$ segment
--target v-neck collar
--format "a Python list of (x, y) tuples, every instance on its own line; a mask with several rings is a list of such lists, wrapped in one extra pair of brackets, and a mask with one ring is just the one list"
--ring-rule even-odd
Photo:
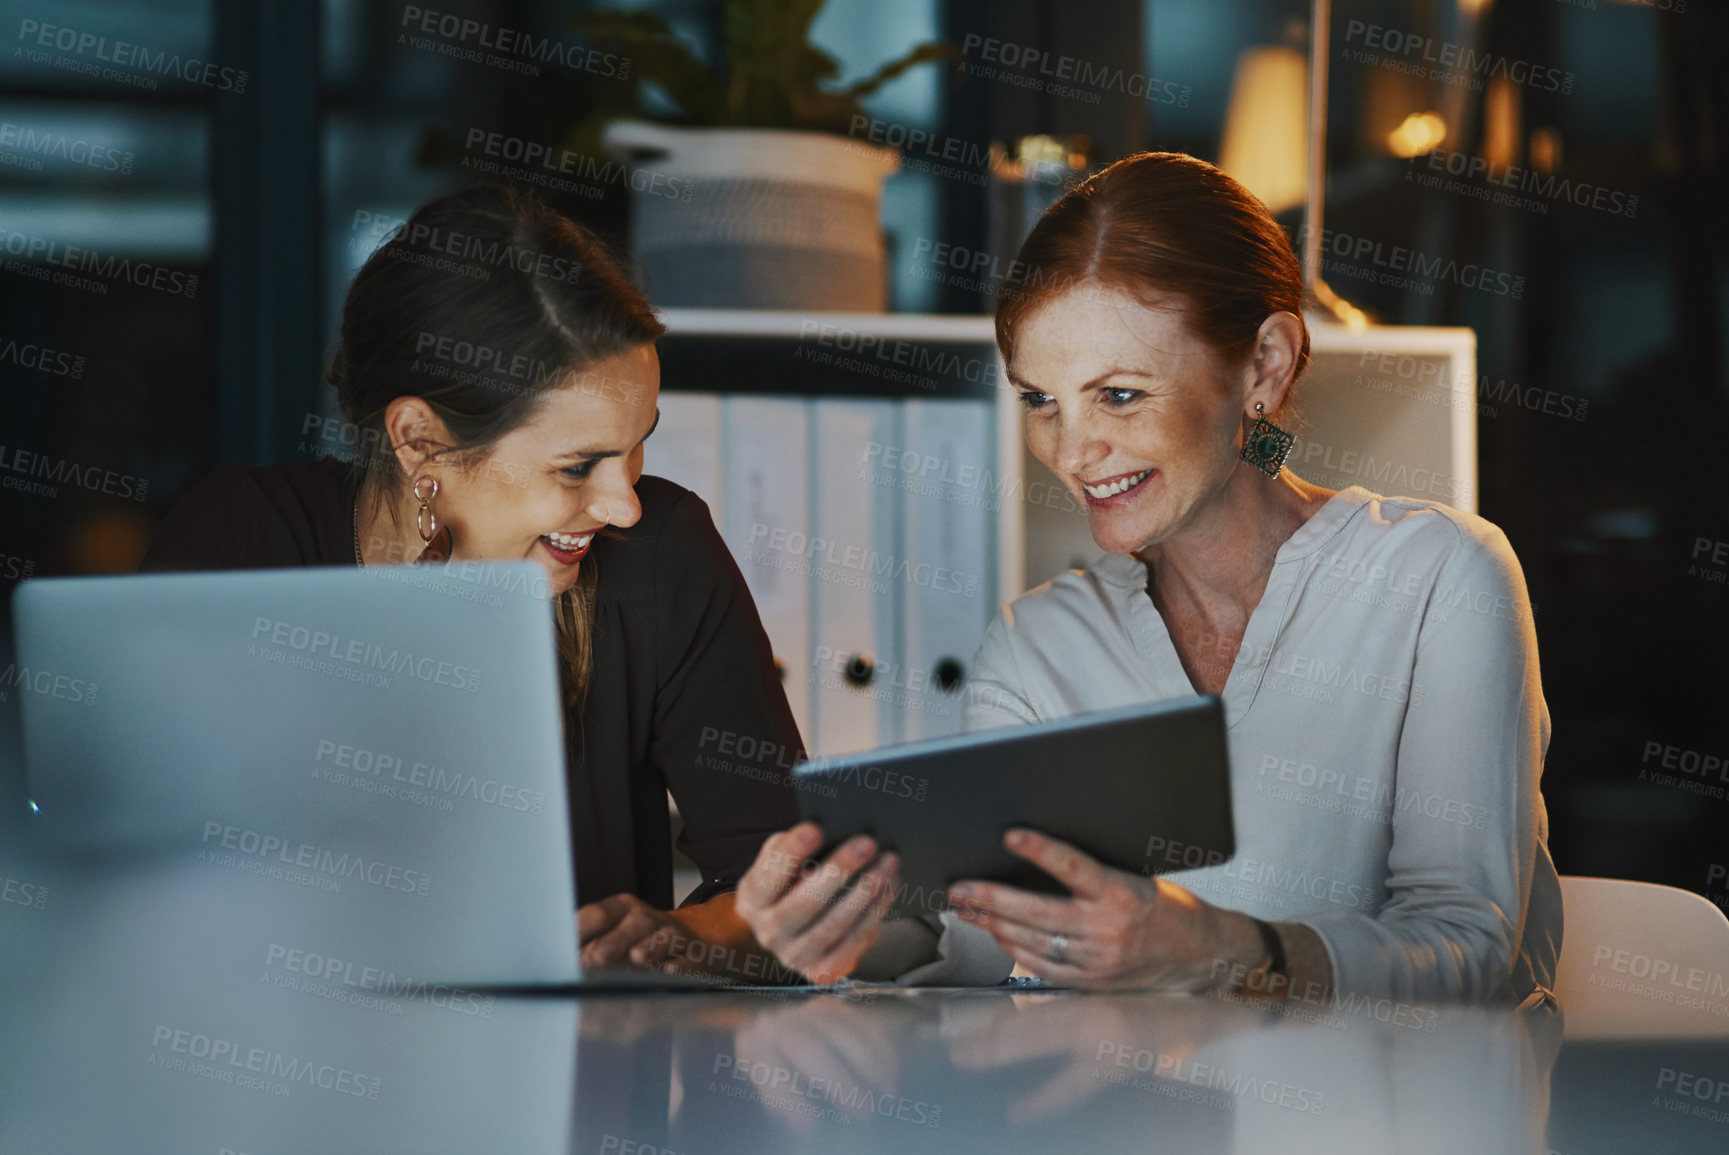
[[(1252, 705), (1271, 655), (1272, 644), (1283, 630), (1303, 569), (1297, 564), (1335, 537), (1376, 495), (1354, 484), (1337, 492), (1278, 548), (1264, 594), (1251, 613), (1242, 642), (1220, 694), (1229, 728), (1234, 727)], [(1148, 663), (1161, 698), (1190, 696), (1197, 693), (1178, 655), (1167, 626), (1147, 590), (1147, 571), (1144, 563), (1131, 554), (1110, 554), (1093, 564), (1093, 573), (1116, 590), (1126, 608), (1130, 631), (1137, 649)]]

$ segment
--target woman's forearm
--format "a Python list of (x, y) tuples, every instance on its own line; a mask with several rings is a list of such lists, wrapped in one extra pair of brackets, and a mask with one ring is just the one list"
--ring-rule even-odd
[(686, 927), (693, 936), (711, 944), (737, 948), (758, 949), (758, 945), (749, 927), (736, 910), (736, 892), (728, 891), (703, 902), (684, 906), (669, 912), (672, 917)]
[(749, 925), (736, 908), (737, 894), (729, 891), (703, 902), (682, 907), (669, 913), (700, 946), (690, 953), (702, 970), (739, 982), (772, 985), (802, 982), (804, 977), (785, 967), (758, 940)]
[(1270, 924), (1279, 937), (1285, 958), (1286, 983), (1270, 983), (1248, 977), (1266, 961), (1265, 948), (1253, 918), (1239, 911), (1220, 910), (1215, 936), (1214, 990), (1242, 989), (1246, 982), (1253, 993), (1278, 998), (1294, 998), (1307, 1002), (1324, 1001), (1331, 995), (1334, 979), (1330, 957), (1323, 941), (1313, 929), (1304, 924), (1284, 922)]

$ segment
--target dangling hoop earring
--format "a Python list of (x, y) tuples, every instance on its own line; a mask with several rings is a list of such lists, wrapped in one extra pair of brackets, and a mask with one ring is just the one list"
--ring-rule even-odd
[[(430, 542), (439, 530), (436, 515), (430, 504), (439, 492), (439, 483), (436, 477), (424, 475), (415, 479), (412, 491), (415, 498), (420, 501), (416, 516), (417, 531), (424, 542)], [(430, 481), (430, 492), (422, 494), (422, 484)]]
[(1276, 477), (1292, 447), (1295, 439), (1293, 434), (1267, 420), (1263, 415), (1264, 403), (1256, 402), (1256, 421), (1246, 438), (1240, 454), (1241, 459), (1256, 467), (1271, 477)]

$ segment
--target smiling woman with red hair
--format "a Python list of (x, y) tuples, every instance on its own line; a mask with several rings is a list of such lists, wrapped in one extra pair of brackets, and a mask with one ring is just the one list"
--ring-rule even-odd
[(767, 947), (808, 974), (894, 975), (907, 982), (992, 982), (1015, 963), (1060, 984), (1196, 991), (1246, 988), (1320, 1000), (1335, 992), (1419, 1001), (1550, 1002), (1562, 914), (1539, 781), (1550, 734), (1525, 579), (1505, 535), (1489, 521), (1433, 501), (1312, 485), (1282, 467), (1291, 439), (1279, 426), (1309, 355), (1299, 267), (1287, 238), (1261, 203), (1218, 168), (1180, 154), (1140, 154), (1081, 183), (1048, 211), (1028, 238), (996, 316), (999, 345), (1025, 409), (1028, 447), (1084, 504), (1103, 559), (1017, 598), (987, 630), (967, 687), (969, 729), (1018, 724), (1199, 693), (1222, 697), (1228, 731), (1238, 851), (1230, 862), (1199, 867), (1177, 846), (1154, 853), (1146, 876), (1114, 870), (1033, 831), (1009, 831), (1006, 845), (1069, 885), (1064, 899), (979, 881), (956, 884), (950, 898), (976, 915), (881, 925), (882, 891), (894, 884), (893, 862), (866, 839), (836, 849), (826, 870), (799, 876), (784, 865), (816, 851), (821, 833), (807, 823), (772, 837), (740, 888), (739, 909)]

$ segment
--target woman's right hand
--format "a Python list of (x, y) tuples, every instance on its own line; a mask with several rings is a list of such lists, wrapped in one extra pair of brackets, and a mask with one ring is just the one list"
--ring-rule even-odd
[(840, 845), (820, 865), (809, 860), (822, 844), (821, 829), (813, 822), (804, 822), (769, 837), (738, 887), (736, 912), (746, 921), (759, 943), (785, 965), (819, 984), (832, 983), (853, 973), (863, 955), (876, 943), (898, 884), (898, 858), (892, 853), (879, 855), (876, 841), (862, 834)]

